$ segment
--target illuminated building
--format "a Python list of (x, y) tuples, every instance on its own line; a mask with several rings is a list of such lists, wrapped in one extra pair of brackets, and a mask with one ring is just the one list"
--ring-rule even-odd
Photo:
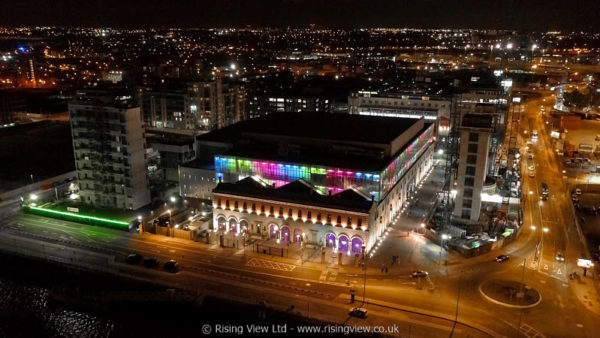
[(377, 234), (382, 231), (383, 224), (376, 222), (376, 203), (368, 197), (353, 190), (348, 189), (336, 194), (319, 194), (311, 184), (301, 179), (277, 188), (265, 185), (252, 177), (248, 177), (235, 183), (219, 183), (213, 191), (213, 231), (218, 234), (221, 245), (232, 246), (239, 239), (247, 237), (258, 237), (271, 240), (276, 243), (318, 245), (346, 255), (362, 255), (363, 250), (369, 250), (374, 244)]
[(96, 206), (135, 210), (151, 202), (146, 173), (145, 142), (140, 116), (140, 109), (131, 104), (131, 96), (109, 90), (82, 90), (77, 92), (76, 99), (68, 105), (72, 130), (74, 152), (81, 202)]
[(138, 94), (144, 122), (147, 128), (166, 129), (171, 129), (193, 133), (195, 131), (207, 131), (224, 127), (243, 120), (246, 118), (245, 106), (246, 96), (244, 87), (236, 84), (222, 83), (221, 78), (211, 81), (197, 81), (169, 87), (140, 88)]
[[(482, 196), (492, 195), (495, 190), (496, 183), (495, 180), (486, 180), (491, 166), (489, 153), (491, 152), (490, 142), (493, 132), (493, 116), (489, 115), (473, 114), (466, 114), (462, 120), (460, 130), (460, 137), (459, 160), (457, 176), (455, 183), (456, 194), (453, 215), (456, 220), (463, 223), (473, 222), (477, 222), (479, 219), (482, 201)], [(485, 195), (481, 194), (485, 189)]]
[(348, 98), (348, 113), (369, 116), (378, 116), (404, 118), (412, 118), (417, 119), (422, 118), (434, 122), (438, 125), (438, 135), (447, 135), (449, 131), (450, 109), (451, 111), (452, 100), (440, 96), (405, 94), (381, 94), (377, 92), (363, 91), (351, 94)]
[[(182, 196), (194, 196), (199, 188), (198, 177), (207, 178), (207, 173), (212, 173), (217, 181), (232, 183), (249, 176), (255, 177), (268, 185), (279, 187), (300, 179), (310, 183), (321, 194), (335, 194), (351, 188), (367, 196), (372, 196), (376, 204), (380, 223), (387, 224), (391, 218), (405, 203), (432, 165), (433, 159), (433, 145), (435, 141), (434, 125), (422, 119), (409, 119), (378, 117), (342, 114), (294, 113), (277, 113), (249, 120), (197, 137), (197, 161), (180, 166), (180, 187)], [(204, 190), (215, 184), (206, 179)], [(203, 166), (210, 158), (214, 161), (210, 166)]]

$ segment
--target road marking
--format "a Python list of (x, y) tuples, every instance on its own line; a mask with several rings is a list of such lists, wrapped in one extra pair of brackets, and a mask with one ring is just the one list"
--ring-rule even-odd
[(320, 277), (319, 278), (320, 281), (325, 281), (327, 277), (328, 272), (327, 270), (323, 270), (321, 273)]
[(257, 267), (277, 270), (284, 271), (288, 271), (288, 272), (292, 271), (297, 267), (294, 265), (288, 264), (271, 261), (262, 259), (255, 258), (251, 258), (246, 264), (246, 266)]

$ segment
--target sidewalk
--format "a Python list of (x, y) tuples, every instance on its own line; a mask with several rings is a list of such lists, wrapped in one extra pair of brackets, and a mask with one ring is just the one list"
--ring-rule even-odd
[(600, 316), (600, 295), (598, 295), (594, 286), (593, 275), (593, 271), (588, 271), (586, 278), (580, 272), (574, 280), (569, 281), (569, 286), (570, 285), (574, 293), (581, 303), (590, 311)]

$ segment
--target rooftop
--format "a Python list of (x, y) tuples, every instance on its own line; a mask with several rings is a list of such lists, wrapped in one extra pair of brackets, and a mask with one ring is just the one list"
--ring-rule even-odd
[(461, 127), (475, 128), (484, 129), (493, 129), (493, 116), (485, 114), (465, 114), (462, 119)]
[(198, 140), (230, 143), (236, 141), (240, 138), (252, 134), (258, 134), (289, 137), (342, 142), (353, 142), (388, 145), (420, 120), (414, 119), (407, 119), (387, 117), (378, 117), (344, 114), (320, 113), (276, 113), (257, 118), (244, 121), (197, 137)]
[(334, 195), (322, 195), (309, 183), (301, 179), (277, 188), (266, 186), (251, 177), (248, 177), (234, 183), (220, 183), (213, 189), (213, 193), (219, 193), (230, 194), (252, 198), (259, 198), (291, 203), (296, 203), (358, 212), (369, 213), (373, 203), (372, 200), (353, 190), (348, 189)]

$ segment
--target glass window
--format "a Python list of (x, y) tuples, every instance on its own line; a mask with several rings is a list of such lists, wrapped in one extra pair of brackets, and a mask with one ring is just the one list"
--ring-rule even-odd
[(469, 219), (470, 217), (471, 212), (470, 209), (464, 209), (463, 208), (461, 217), (464, 219)]
[(269, 210), (270, 214), (274, 214), (274, 207), (272, 206), (271, 205)]
[(473, 189), (466, 189), (468, 188), (464, 189), (463, 197), (464, 196), (466, 198), (471, 198), (473, 195)]
[(476, 167), (472, 166), (467, 166), (466, 168), (465, 175), (474, 176), (475, 174)]
[(341, 224), (341, 215), (338, 215), (337, 218), (337, 224)]
[(298, 218), (302, 218), (302, 210), (299, 209), (298, 212)]
[(229, 208), (230, 204), (229, 200), (227, 198), (226, 203), (226, 208)]
[(472, 204), (472, 199), (464, 199), (463, 202), (462, 206), (466, 208), (471, 208)]
[(331, 223), (332, 218), (331, 214), (327, 214), (327, 218), (326, 219), (327, 223)]
[(472, 187), (474, 184), (474, 178), (472, 177), (465, 177), (464, 182), (464, 186), (467, 186)]
[(357, 224), (359, 228), (360, 227), (362, 226), (362, 220), (360, 217), (357, 222), (359, 223)]
[(477, 156), (473, 155), (468, 155), (467, 158), (467, 163), (470, 164), (476, 164), (477, 162)]
[(317, 216), (317, 221), (321, 221), (321, 217), (322, 219), (321, 214), (322, 213), (318, 213)]
[(478, 142), (478, 138), (479, 134), (475, 133), (469, 133), (469, 142)]
[(349, 217), (347, 219), (347, 224), (349, 227), (352, 223), (352, 219), (353, 218)]
[(468, 144), (468, 152), (471, 153), (477, 153), (478, 149), (478, 145), (475, 143), (473, 144)]
[(265, 211), (265, 206), (263, 205), (261, 205), (261, 213), (264, 213)]
[(310, 219), (312, 218), (312, 213), (313, 212), (309, 211), (307, 213), (307, 218)]

